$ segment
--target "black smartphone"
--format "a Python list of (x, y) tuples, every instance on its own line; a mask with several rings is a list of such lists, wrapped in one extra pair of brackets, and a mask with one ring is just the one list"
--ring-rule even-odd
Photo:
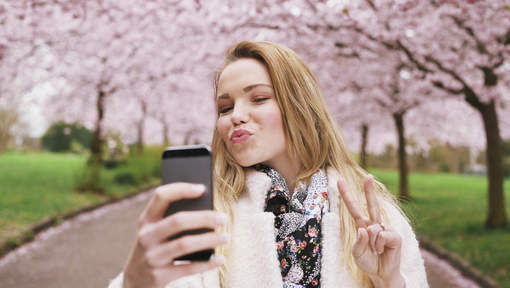
[[(200, 198), (184, 199), (171, 203), (164, 214), (165, 217), (180, 211), (209, 210), (213, 210), (213, 204), (212, 164), (212, 157), (211, 148), (207, 145), (190, 145), (188, 146), (174, 146), (166, 148), (162, 155), (162, 184), (166, 184), (176, 182), (181, 182), (200, 183), (205, 185), (207, 190)], [(180, 261), (208, 261), (214, 253), (214, 249), (210, 249), (193, 253), (174, 259)], [(202, 229), (190, 230), (179, 233), (168, 238), (169, 241), (186, 235), (194, 235), (214, 231), (214, 229), (204, 228)]]

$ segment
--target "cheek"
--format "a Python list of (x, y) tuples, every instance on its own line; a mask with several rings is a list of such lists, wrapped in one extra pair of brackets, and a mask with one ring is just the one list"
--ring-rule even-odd
[(228, 123), (225, 119), (219, 118), (216, 122), (216, 128), (221, 138), (222, 138), (225, 142), (228, 137), (229, 128)]
[(270, 131), (272, 136), (273, 136), (274, 140), (280, 140), (285, 138), (283, 128), (282, 116), (278, 106), (275, 106), (269, 109), (262, 114), (258, 122), (269, 131)]

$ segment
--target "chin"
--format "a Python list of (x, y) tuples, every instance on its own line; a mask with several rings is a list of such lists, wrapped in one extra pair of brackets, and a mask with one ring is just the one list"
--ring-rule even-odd
[(250, 167), (256, 164), (263, 162), (263, 160), (258, 157), (254, 157), (238, 155), (237, 157), (233, 157), (236, 162), (241, 166), (245, 168)]
[(244, 160), (238, 161), (236, 160), (237, 163), (244, 168), (250, 167), (258, 163), (260, 162), (258, 161), (248, 161)]

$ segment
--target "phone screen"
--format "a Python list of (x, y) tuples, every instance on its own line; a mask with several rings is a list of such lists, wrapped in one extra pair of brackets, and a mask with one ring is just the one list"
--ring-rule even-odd
[[(169, 147), (163, 152), (162, 159), (162, 184), (166, 184), (176, 182), (200, 183), (205, 185), (207, 190), (201, 197), (190, 199), (183, 199), (170, 204), (164, 215), (165, 217), (172, 214), (182, 211), (213, 210), (212, 179), (212, 158), (211, 149), (206, 145), (193, 145), (189, 146), (183, 146)], [(184, 260), (193, 261), (208, 261), (215, 250), (211, 249), (182, 256), (175, 259), (180, 261)], [(212, 229), (205, 228), (201, 229), (184, 231), (168, 238), (171, 240), (187, 235), (193, 235), (215, 231)]]

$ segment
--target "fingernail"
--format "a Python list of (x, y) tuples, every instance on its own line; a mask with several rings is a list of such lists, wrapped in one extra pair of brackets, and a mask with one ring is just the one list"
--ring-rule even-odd
[(201, 184), (193, 184), (191, 190), (195, 193), (200, 194), (204, 193), (206, 189), (205, 185)]
[(226, 223), (228, 219), (227, 215), (224, 213), (218, 213), (220, 214), (216, 215), (216, 224), (218, 225), (222, 225), (226, 224)]
[(220, 236), (220, 241), (223, 243), (227, 243), (229, 241), (230, 237), (231, 236), (227, 233), (221, 233)]
[(226, 261), (225, 257), (221, 255), (217, 255), (216, 257), (216, 254), (213, 260), (215, 263), (215, 264), (219, 265), (223, 265)]

